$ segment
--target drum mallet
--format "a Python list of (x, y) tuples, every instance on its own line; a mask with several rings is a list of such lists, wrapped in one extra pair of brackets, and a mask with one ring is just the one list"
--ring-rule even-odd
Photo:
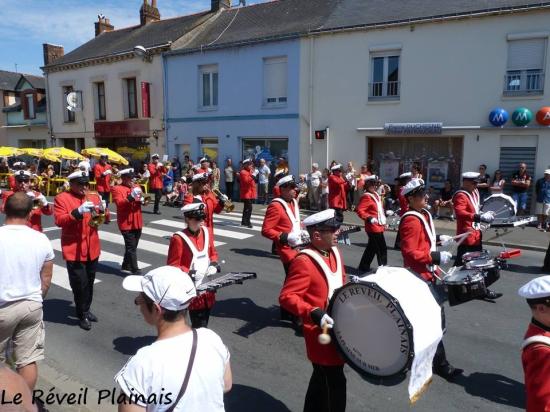
[(318, 337), (318, 342), (322, 345), (326, 345), (330, 343), (331, 341), (331, 337), (328, 333), (328, 328), (329, 330), (328, 324), (327, 326), (326, 322), (322, 328), (322, 332)]

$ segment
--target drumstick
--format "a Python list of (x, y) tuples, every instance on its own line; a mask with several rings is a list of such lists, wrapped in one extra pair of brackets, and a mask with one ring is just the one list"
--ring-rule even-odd
[(322, 332), (318, 337), (318, 342), (322, 345), (326, 345), (330, 343), (331, 341), (331, 337), (328, 333), (328, 325), (325, 324), (322, 328)]

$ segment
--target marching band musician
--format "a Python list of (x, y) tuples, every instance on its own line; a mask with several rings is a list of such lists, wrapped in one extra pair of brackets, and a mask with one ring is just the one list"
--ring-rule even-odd
[(337, 164), (331, 167), (332, 174), (328, 177), (328, 185), (329, 189), (328, 200), (329, 208), (342, 211), (342, 212), (347, 209), (346, 200), (346, 194), (349, 189), (349, 182), (345, 180), (342, 176), (342, 164)]
[(97, 227), (93, 227), (89, 224), (93, 213), (101, 212), (109, 213), (99, 195), (89, 196), (87, 192), (89, 181), (88, 172), (77, 170), (68, 176), (70, 190), (58, 194), (54, 200), (54, 210), (55, 224), (61, 228), (61, 243), (63, 258), (66, 262), (70, 285), (73, 293), (77, 315), (80, 327), (85, 330), (91, 330), (91, 322), (97, 322), (97, 318), (90, 310), (93, 297), (93, 289), (97, 265), (100, 252), (100, 244)]
[(35, 201), (39, 203), (41, 207), (35, 208), (31, 211), (30, 218), (27, 223), (29, 227), (42, 233), (42, 228), (41, 215), (53, 215), (53, 209), (48, 202), (45, 196), (41, 193), (37, 191), (31, 190), (31, 173), (26, 170), (19, 170), (14, 173), (14, 175), (16, 186), (14, 191), (2, 191), (2, 212), (6, 202), (10, 196), (17, 192), (24, 192)]
[[(167, 260), (167, 265), (178, 267), (194, 277), (195, 285), (199, 286), (206, 277), (220, 272), (220, 267), (217, 261), (218, 255), (214, 245), (213, 235), (203, 224), (206, 217), (206, 205), (196, 198), (193, 203), (187, 204), (181, 209), (186, 222), (187, 228), (174, 234), (170, 241)], [(194, 298), (189, 307), (190, 316), (193, 328), (207, 327), (211, 309), (215, 302), (215, 292), (206, 291)]]
[(239, 173), (240, 193), (240, 197), (243, 204), (243, 208), (241, 226), (245, 226), (249, 228), (253, 227), (251, 223), (251, 217), (253, 208), (252, 204), (256, 196), (256, 182), (252, 173), (253, 162), (251, 158), (243, 160), (242, 168)]
[(204, 157), (199, 160), (200, 168), (198, 168), (196, 173), (205, 173), (210, 174), (212, 170), (211, 168), (210, 170), (210, 163), (208, 159), (209, 158)]
[(277, 186), (277, 182), (282, 178), (286, 176), (285, 171), (282, 169), (275, 171), (274, 178), (274, 180), (275, 184), (273, 188), (272, 195), (273, 193), (273, 198), (276, 198), (281, 196), (280, 188)]
[(550, 293), (550, 276), (542, 276), (532, 280), (520, 288), (518, 292), (520, 296), (526, 299), (532, 313), (532, 318), (525, 335), (525, 339), (522, 346), (522, 361), (525, 377), (525, 386), (527, 398), (526, 407), (527, 412), (546, 411), (550, 410)]
[(382, 197), (378, 194), (377, 190), (380, 185), (380, 179), (375, 175), (370, 175), (365, 178), (365, 192), (362, 196), (356, 210), (357, 215), (365, 222), (365, 230), (368, 236), (368, 243), (362, 256), (358, 270), (365, 272), (370, 271), (370, 265), (375, 255), (377, 256), (378, 266), (387, 266), (387, 247), (384, 235), (386, 224), (386, 220), (385, 213), (382, 202)]
[(154, 208), (153, 213), (158, 215), (162, 213), (160, 213), (159, 208), (160, 200), (162, 196), (163, 180), (163, 176), (167, 171), (163, 164), (159, 162), (159, 154), (153, 154), (151, 158), (151, 163), (147, 166), (150, 174), (149, 181), (149, 188), (150, 192), (154, 193), (155, 197), (154, 202)]
[[(459, 235), (466, 233), (470, 233), (457, 248), (457, 253), (454, 265), (460, 267), (463, 263), (462, 257), (466, 252), (482, 251), (482, 234), (479, 222), (488, 223), (493, 222), (495, 215), (493, 211), (480, 213), (480, 196), (477, 188), (477, 184), (479, 176), (479, 172), (466, 172), (462, 174), (463, 182), (462, 188), (454, 193), (452, 201), (457, 224), (456, 234)], [(498, 293), (487, 289), (486, 298), (492, 299), (496, 299), (502, 296), (502, 293)]]
[(102, 199), (108, 207), (109, 202), (111, 187), (110, 182), (113, 171), (111, 165), (107, 163), (108, 156), (104, 154), (101, 154), (98, 162), (94, 165), (93, 169), (96, 185), (96, 189)]
[(223, 211), (224, 204), (228, 199), (226, 195), (222, 195), (222, 199), (219, 199), (214, 195), (210, 189), (209, 181), (211, 176), (208, 172), (194, 174), (192, 178), (192, 187), (191, 191), (188, 191), (184, 198), (183, 204), (185, 205), (193, 203), (196, 198), (205, 205), (205, 219), (204, 224), (210, 231), (212, 238), (214, 234), (213, 231), (214, 226), (213, 217), (214, 213), (218, 214)]
[[(280, 190), (280, 197), (274, 198), (267, 208), (262, 227), (262, 236), (266, 237), (274, 242), (276, 254), (280, 257), (285, 273), (285, 279), (288, 275), (289, 268), (291, 262), (299, 252), (294, 248), (302, 243), (302, 234), (298, 201), (296, 199), (296, 191), (297, 185), (292, 175), (288, 175), (278, 180), (275, 187)], [(281, 308), (281, 320), (290, 320), (294, 322), (296, 326), (299, 326), (295, 318), (287, 311)]]
[[(398, 190), (399, 212), (400, 217), (409, 210), (409, 206), (408, 202), (406, 198), (402, 193), (402, 189), (412, 178), (412, 172), (405, 172), (400, 175), (398, 179)], [(398, 230), (396, 237), (394, 245), (394, 250), (400, 250), (400, 235)]]
[(335, 322), (326, 312), (329, 301), (334, 291), (345, 283), (346, 276), (341, 255), (336, 246), (339, 228), (342, 222), (341, 214), (333, 209), (327, 209), (307, 217), (303, 222), (307, 229), (311, 242), (311, 246), (301, 251), (290, 263), (289, 273), (279, 297), (279, 301), (282, 307), (303, 320), (303, 329), (308, 359), (312, 362), (313, 371), (305, 398), (304, 412), (336, 412), (345, 411), (346, 403), (346, 379), (343, 371), (344, 361), (333, 343), (323, 345), (319, 343), (318, 337), (323, 328), (332, 328)]
[(13, 163), (13, 172), (12, 174), (8, 176), (8, 186), (11, 191), (16, 191), (17, 189), (17, 183), (15, 177), (16, 172), (19, 171), (23, 170), (27, 170), (27, 167), (25, 162), (21, 161), (18, 161)]
[[(452, 237), (444, 235), (436, 235), (431, 213), (426, 209), (427, 203), (425, 187), (423, 179), (413, 179), (403, 187), (402, 192), (409, 202), (409, 209), (401, 218), (399, 229), (401, 237), (401, 250), (403, 258), (404, 266), (422, 277), (430, 286), (435, 298), (441, 305), (443, 324), (444, 322), (444, 310), (442, 304), (444, 299), (440, 290), (435, 287), (436, 275), (440, 273), (437, 265), (449, 263), (452, 257), (452, 253), (445, 251), (437, 252), (436, 247), (438, 242), (444, 246), (451, 244), (454, 240)], [(438, 345), (433, 361), (433, 372), (449, 381), (462, 374), (463, 370), (452, 366), (447, 360), (443, 340)]]
[(112, 188), (112, 199), (116, 206), (117, 210), (117, 223), (120, 231), (124, 239), (125, 247), (125, 255), (120, 269), (124, 272), (129, 272), (133, 274), (141, 274), (137, 262), (137, 247), (141, 236), (143, 224), (141, 207), (143, 194), (140, 186), (134, 184), (135, 174), (133, 168), (127, 168), (119, 172), (122, 182)]

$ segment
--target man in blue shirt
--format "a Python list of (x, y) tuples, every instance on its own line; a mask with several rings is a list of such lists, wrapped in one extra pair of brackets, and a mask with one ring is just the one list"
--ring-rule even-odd
[(550, 214), (550, 169), (546, 169), (544, 173), (544, 177), (537, 180), (536, 185), (536, 213), (538, 217), (538, 230), (546, 230), (548, 225), (548, 217)]

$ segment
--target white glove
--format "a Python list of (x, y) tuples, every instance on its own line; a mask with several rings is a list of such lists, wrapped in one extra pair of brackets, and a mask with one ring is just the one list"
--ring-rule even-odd
[(110, 169), (106, 170), (105, 173), (104, 171), (102, 175), (105, 176), (110, 175), (112, 174), (112, 170)]
[(369, 223), (374, 224), (378, 224), (379, 222), (379, 220), (378, 219), (373, 217), (374, 218), (370, 218), (369, 221)]
[(255, 177), (258, 175), (259, 171), (257, 169), (253, 171), (252, 175)]
[(141, 188), (137, 187), (133, 187), (130, 194), (134, 199), (137, 199), (141, 197), (142, 193), (142, 192)]
[(78, 207), (78, 211), (80, 214), (89, 213), (94, 210), (95, 206), (96, 205), (92, 202), (90, 201), (85, 201), (83, 204)]
[(290, 246), (293, 247), (300, 245), (304, 242), (302, 242), (301, 233), (299, 232), (290, 232), (287, 237), (287, 241)]
[(321, 319), (321, 323), (320, 321), (321, 327), (326, 326), (330, 329), (332, 329), (334, 325), (334, 320), (327, 314), (325, 314)]
[(442, 246), (446, 246), (451, 244), (455, 241), (453, 237), (452, 236), (444, 235), (440, 235), (439, 238), (440, 242)]
[(489, 212), (485, 212), (480, 215), (480, 221), (485, 223), (489, 223), (493, 222), (495, 218), (495, 214), (494, 211), (487, 211)]
[(209, 265), (207, 269), (207, 276), (211, 276), (216, 274), (217, 272), (217, 268), (215, 266)]
[(229, 200), (228, 196), (224, 194), (222, 194), (221, 197), (220, 197), (223, 202), (225, 202)]
[(159, 162), (156, 167), (158, 169), (162, 168), (163, 166), (163, 164)]
[(46, 198), (43, 194), (41, 194), (35, 198), (38, 199), (43, 207), (47, 206), (48, 204), (48, 202)]
[(101, 210), (105, 211), (107, 207), (106, 202), (107, 201), (103, 200), (101, 202)]
[(34, 193), (35, 192), (29, 191), (25, 193), (27, 194), (26, 195), (31, 198), (34, 199), (36, 197)]
[(441, 251), (440, 254), (440, 264), (444, 265), (450, 262), (452, 255), (450, 252), (445, 251)]
[(392, 210), (387, 210), (386, 212), (386, 216), (391, 217), (389, 216), (394, 216), (395, 214), (396, 213)]
[(194, 275), (195, 285), (197, 287), (202, 284), (203, 281), (206, 275), (205, 273), (196, 271)]

